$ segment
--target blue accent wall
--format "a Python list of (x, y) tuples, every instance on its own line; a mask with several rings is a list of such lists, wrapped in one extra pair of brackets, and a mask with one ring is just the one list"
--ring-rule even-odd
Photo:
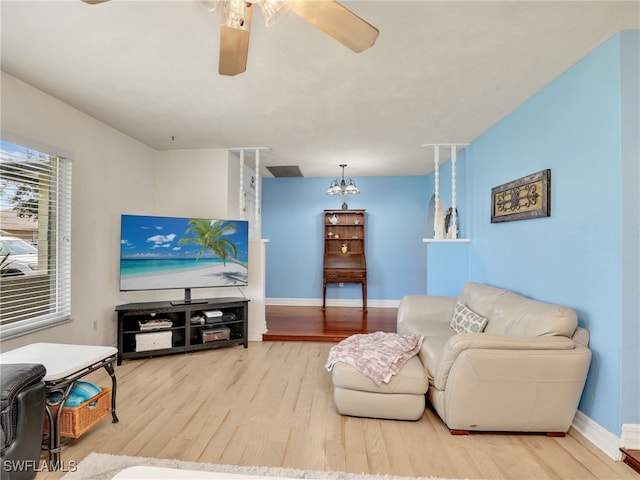
[[(426, 176), (402, 176), (398, 177), (358, 177), (354, 179), (362, 194), (346, 198), (350, 209), (366, 209), (366, 249), (368, 276), (368, 299), (373, 300), (396, 300), (409, 293), (426, 293), (426, 249), (422, 241), (429, 230), (427, 223), (427, 207), (430, 194)], [(323, 210), (328, 209), (340, 209), (344, 198), (325, 195), (332, 178), (264, 178), (263, 183), (262, 220), (262, 236), (270, 240), (267, 246), (266, 265), (266, 298), (279, 298), (322, 299), (323, 225)], [(361, 286), (356, 284), (347, 284), (342, 288), (332, 284), (327, 289), (327, 299), (361, 299)]]
[[(640, 166), (640, 31), (620, 31), (474, 141), (459, 156), (458, 206), (462, 236), (472, 238), (465, 246), (425, 244), (420, 240), (434, 233), (426, 211), (433, 192), (433, 175), (410, 177), (361, 177), (355, 179), (363, 194), (348, 199), (350, 207), (367, 209), (367, 258), (369, 266), (369, 300), (398, 300), (407, 294), (430, 293), (456, 295), (464, 281), (473, 280), (513, 290), (535, 299), (569, 306), (577, 311), (580, 325), (590, 330), (593, 359), (579, 410), (609, 431), (620, 437), (622, 424), (640, 424), (640, 279)], [(322, 291), (322, 209), (339, 208), (342, 200), (324, 195), (331, 178), (307, 178), (299, 179), (264, 179), (262, 236), (271, 240), (267, 248), (266, 295), (270, 298), (320, 299)], [(491, 188), (547, 168), (551, 170), (551, 217), (491, 224)], [(444, 208), (450, 206), (450, 168), (443, 166), (440, 173)], [(327, 297), (360, 299), (359, 286), (331, 289)]]
[[(626, 189), (630, 198), (638, 190), (637, 147), (627, 154), (628, 160), (622, 161), (622, 84), (630, 79), (622, 80), (621, 37), (618, 33), (530, 99), (474, 142), (467, 150), (468, 199), (472, 206), (469, 276), (473, 280), (511, 289), (539, 300), (563, 304), (577, 310), (580, 325), (590, 329), (593, 357), (589, 375), (579, 409), (612, 433), (620, 436), (622, 423), (637, 423), (638, 416), (629, 413), (622, 419), (621, 347), (624, 331), (622, 294), (624, 271), (633, 268), (623, 257), (623, 237), (629, 243), (627, 256), (634, 247), (636, 270), (638, 243), (637, 228), (638, 204), (622, 203), (621, 190), (624, 182), (634, 182)], [(551, 169), (551, 217), (494, 224), (490, 223), (490, 188), (547, 168)], [(629, 390), (638, 389), (637, 361), (628, 374)], [(628, 40), (625, 48), (639, 54), (638, 43)], [(637, 335), (638, 316), (628, 319), (630, 332), (634, 327)], [(637, 356), (638, 336), (634, 346), (629, 346), (628, 357)], [(635, 288), (637, 302), (637, 277), (627, 288)], [(634, 308), (629, 299), (628, 314), (633, 316)], [(637, 142), (638, 123), (636, 116), (634, 129)]]
[(640, 374), (637, 369), (640, 364), (640, 248), (639, 244), (640, 232), (640, 214), (638, 210), (640, 204), (640, 30), (621, 32), (621, 64), (622, 132), (622, 265), (622, 401), (622, 423), (640, 424)]

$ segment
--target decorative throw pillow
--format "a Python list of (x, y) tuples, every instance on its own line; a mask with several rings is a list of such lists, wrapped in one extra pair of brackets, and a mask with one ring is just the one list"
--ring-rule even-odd
[(465, 305), (458, 301), (455, 308), (450, 324), (450, 327), (458, 333), (479, 333), (483, 332), (488, 322), (488, 319), (477, 314), (471, 310)]

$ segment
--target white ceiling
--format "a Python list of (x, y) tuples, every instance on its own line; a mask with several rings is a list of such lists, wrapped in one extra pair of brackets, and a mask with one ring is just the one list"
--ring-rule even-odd
[(246, 73), (227, 78), (217, 74), (220, 21), (220, 11), (207, 12), (195, 1), (142, 1), (116, 0), (92, 6), (79, 1), (0, 1), (2, 70), (48, 93), (156, 149), (269, 147), (271, 152), (260, 155), (263, 166), (299, 165), (304, 176), (340, 176), (339, 163), (347, 163), (347, 176), (425, 174), (433, 170), (431, 151), (421, 147), (427, 143), (469, 143), (620, 29), (640, 28), (640, 1), (495, 1), (346, 1), (341, 3), (381, 30), (374, 47), (358, 55), (292, 13), (273, 27), (265, 28), (260, 10), (255, 10)]

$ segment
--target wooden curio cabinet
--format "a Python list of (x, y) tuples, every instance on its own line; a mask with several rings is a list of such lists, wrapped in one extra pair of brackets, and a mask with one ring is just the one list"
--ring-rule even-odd
[(367, 312), (367, 279), (365, 249), (365, 210), (324, 210), (323, 220), (324, 248), (323, 281), (323, 311), (326, 304), (326, 288), (328, 283), (357, 283), (362, 284), (363, 310)]

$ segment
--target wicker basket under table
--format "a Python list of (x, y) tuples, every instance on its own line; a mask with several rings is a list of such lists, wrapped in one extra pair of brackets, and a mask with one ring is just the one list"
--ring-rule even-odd
[[(105, 388), (101, 388), (101, 392), (80, 405), (76, 407), (63, 407), (60, 419), (60, 436), (74, 438), (78, 438), (84, 433), (100, 421), (107, 417), (111, 411), (111, 389)], [(44, 433), (49, 433), (49, 421), (45, 415), (44, 428)], [(58, 406), (50, 406), (52, 413), (55, 417)]]

